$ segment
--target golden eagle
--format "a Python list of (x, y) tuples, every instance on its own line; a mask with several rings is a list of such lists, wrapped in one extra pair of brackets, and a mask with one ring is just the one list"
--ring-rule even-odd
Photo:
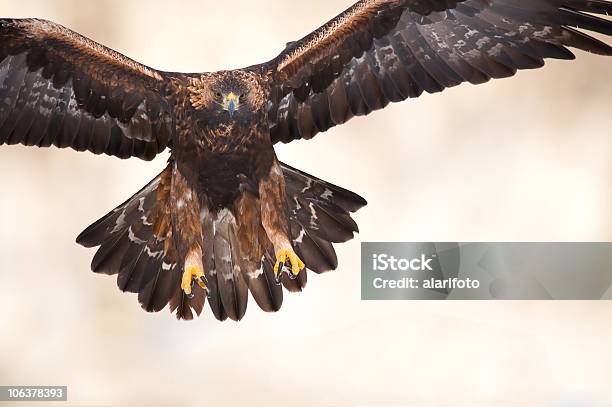
[(146, 311), (160, 311), (168, 305), (178, 318), (191, 319), (202, 312), (206, 297), (216, 318), (239, 320), (246, 314), (248, 291), (263, 310), (276, 312), (282, 304), (283, 288), (297, 292), (306, 285), (306, 268), (318, 273), (337, 268), (337, 259), (331, 243), (349, 241), (358, 229), (350, 214), (366, 204), (362, 197), (279, 162), (274, 152), (275, 143), (310, 138), (356, 116), (365, 115), (389, 104), (468, 82), (476, 84), (514, 75), (519, 69), (541, 68), (546, 58), (573, 59), (572, 47), (603, 55), (612, 55), (612, 47), (584, 32), (589, 31), (612, 36), (612, 21), (597, 15), (612, 15), (612, 2), (607, 0), (362, 0), (303, 39), (289, 43), (279, 56), (266, 63), (232, 71), (190, 74), (158, 71), (143, 65), (55, 23), (36, 19), (0, 19), (0, 143), (75, 149), (124, 158), (137, 157), (148, 161), (167, 148), (172, 152), (166, 168), (139, 192), (85, 230), (76, 241), (87, 247), (100, 246), (92, 262), (92, 271), (116, 276), (120, 290), (138, 293), (139, 302)]

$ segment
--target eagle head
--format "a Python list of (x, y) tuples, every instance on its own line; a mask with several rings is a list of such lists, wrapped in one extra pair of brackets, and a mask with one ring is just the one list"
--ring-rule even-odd
[(192, 105), (199, 113), (200, 118), (208, 123), (215, 122), (224, 122), (249, 119), (253, 113), (262, 110), (259, 101), (263, 99), (261, 90), (256, 81), (250, 80), (250, 76), (240, 74), (234, 71), (209, 74), (194, 82), (189, 89), (191, 94), (190, 100)]

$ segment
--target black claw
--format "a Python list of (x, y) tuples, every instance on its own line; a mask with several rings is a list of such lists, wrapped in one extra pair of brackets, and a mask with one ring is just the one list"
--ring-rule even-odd
[(191, 293), (186, 295), (189, 300), (193, 299), (195, 296), (193, 292), (194, 290), (195, 283), (195, 279), (192, 278), (191, 283)]
[(207, 276), (201, 276), (200, 279), (205, 285), (208, 285), (208, 281), (206, 277)]
[(283, 269), (282, 269), (279, 264), (278, 270), (280, 271), (273, 277), (275, 277), (275, 281), (277, 285), (281, 285), (281, 280)]

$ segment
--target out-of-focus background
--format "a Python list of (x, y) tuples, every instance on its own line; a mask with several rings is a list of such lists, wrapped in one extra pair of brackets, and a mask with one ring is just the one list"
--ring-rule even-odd
[[(150, 163), (89, 155), (66, 150), (0, 146), (0, 385), (69, 385), (69, 405), (269, 405), (520, 405), (573, 406), (612, 404), (612, 302), (361, 302), (359, 270), (360, 241), (608, 241), (612, 239), (612, 60), (578, 52), (577, 62), (549, 62), (546, 68), (476, 87), (468, 85), (393, 106), (337, 128), (312, 140), (277, 148), (282, 161), (362, 194), (370, 204), (355, 216), (363, 232), (355, 240), (337, 247), (341, 267), (334, 273), (309, 276), (308, 288), (301, 294), (287, 295), (280, 313), (265, 314), (252, 304), (243, 322), (218, 323), (207, 310), (204, 316), (190, 323), (179, 323), (168, 312), (145, 314), (134, 296), (120, 293), (113, 278), (91, 274), (89, 264), (94, 252), (76, 245), (73, 240), (82, 229), (136, 191), (163, 168), (167, 153)], [(314, 0), (306, 2), (274, 0), (193, 1), (98, 0), (30, 1), (0, 0), (2, 17), (38, 17), (52, 19), (154, 68), (177, 71), (203, 71), (241, 67), (271, 59), (291, 40), (298, 39), (349, 6), (353, 0)]]

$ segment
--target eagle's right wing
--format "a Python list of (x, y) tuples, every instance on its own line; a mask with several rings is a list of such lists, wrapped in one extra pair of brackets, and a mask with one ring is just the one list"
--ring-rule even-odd
[(170, 87), (165, 73), (151, 69), (70, 30), (49, 21), (33, 19), (0, 19), (0, 144), (20, 144), (44, 147), (54, 145), (61, 148), (70, 147), (76, 150), (127, 158), (133, 156), (148, 160), (166, 148), (173, 137), (174, 123), (172, 107), (164, 96)]
[(425, 92), (434, 93), (465, 82), (477, 84), (496, 78), (512, 76), (519, 70), (542, 67), (546, 58), (573, 59), (573, 55), (567, 46), (605, 55), (612, 55), (612, 47), (582, 31), (612, 35), (612, 20), (595, 15), (612, 15), (612, 2), (607, 0), (360, 0), (348, 10), (302, 39), (289, 44), (285, 51), (264, 67), (270, 72), (274, 81), (274, 90), (269, 112), (270, 130), (272, 142), (288, 142), (298, 139), (309, 139), (356, 116), (365, 115), (395, 102), (418, 96)]

